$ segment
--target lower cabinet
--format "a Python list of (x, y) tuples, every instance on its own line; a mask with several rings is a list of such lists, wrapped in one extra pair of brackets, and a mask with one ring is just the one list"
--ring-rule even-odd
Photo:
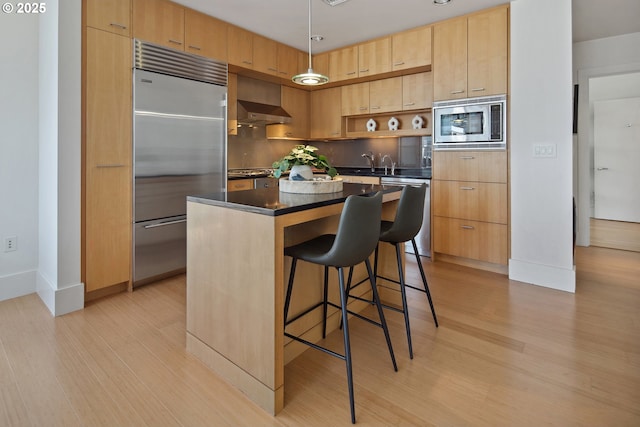
[(496, 264), (507, 264), (508, 258), (508, 230), (506, 224), (497, 224), (477, 221), (465, 220), (435, 216), (433, 225), (434, 243), (435, 252)]
[(254, 179), (236, 179), (232, 180), (228, 180), (227, 185), (227, 191), (237, 191), (253, 189), (254, 187)]
[(489, 263), (495, 266), (485, 266), (489, 269), (502, 271), (508, 263), (509, 247), (507, 164), (507, 151), (435, 151), (433, 159), (432, 199), (433, 229), (433, 245), (435, 253), (461, 258), (468, 262), (480, 264)]

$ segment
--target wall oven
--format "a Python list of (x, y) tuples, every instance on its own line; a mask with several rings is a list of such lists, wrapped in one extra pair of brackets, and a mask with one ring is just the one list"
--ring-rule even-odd
[(497, 96), (472, 98), (457, 100), (433, 102), (433, 149), (506, 149), (506, 94)]

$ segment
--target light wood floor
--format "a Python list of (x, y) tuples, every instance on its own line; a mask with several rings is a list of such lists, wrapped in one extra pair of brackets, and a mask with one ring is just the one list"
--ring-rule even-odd
[[(415, 358), (408, 359), (401, 314), (387, 312), (400, 372), (393, 373), (380, 331), (361, 321), (351, 321), (357, 422), (364, 426), (640, 426), (640, 254), (600, 248), (577, 248), (578, 283), (576, 295), (510, 281), (504, 276), (441, 263), (425, 262), (441, 327), (435, 328), (423, 294), (410, 294)], [(276, 417), (269, 416), (207, 370), (199, 361), (185, 352), (185, 281), (183, 276), (91, 303), (85, 310), (53, 319), (36, 295), (0, 302), (0, 426), (350, 426), (344, 362), (310, 349), (286, 367), (285, 410)], [(326, 340), (339, 350), (341, 337), (334, 332)], [(408, 264), (409, 281), (417, 283), (416, 266)]]

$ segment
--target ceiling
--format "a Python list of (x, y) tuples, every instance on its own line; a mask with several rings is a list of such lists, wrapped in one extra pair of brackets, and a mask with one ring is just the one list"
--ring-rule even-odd
[[(505, 0), (452, 0), (450, 4), (442, 6), (436, 5), (430, 0), (351, 0), (333, 7), (320, 0), (312, 0), (312, 33), (324, 36), (324, 41), (313, 42), (312, 51), (318, 53), (411, 28), (505, 3)], [(306, 51), (308, 47), (308, 0), (173, 0), (178, 3), (255, 32), (284, 44)], [(573, 41), (577, 42), (636, 32), (640, 32), (640, 0), (572, 0), (573, 12)]]

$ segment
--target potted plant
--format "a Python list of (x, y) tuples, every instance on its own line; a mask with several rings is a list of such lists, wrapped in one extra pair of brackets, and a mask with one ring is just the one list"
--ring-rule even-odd
[(336, 176), (337, 172), (335, 168), (331, 166), (326, 156), (317, 153), (318, 148), (310, 145), (296, 145), (287, 155), (272, 164), (274, 170), (273, 174), (277, 179), (285, 172), (291, 168), (291, 172), (289, 178), (291, 180), (308, 180), (313, 179), (313, 172), (312, 168), (323, 170), (332, 178)]

